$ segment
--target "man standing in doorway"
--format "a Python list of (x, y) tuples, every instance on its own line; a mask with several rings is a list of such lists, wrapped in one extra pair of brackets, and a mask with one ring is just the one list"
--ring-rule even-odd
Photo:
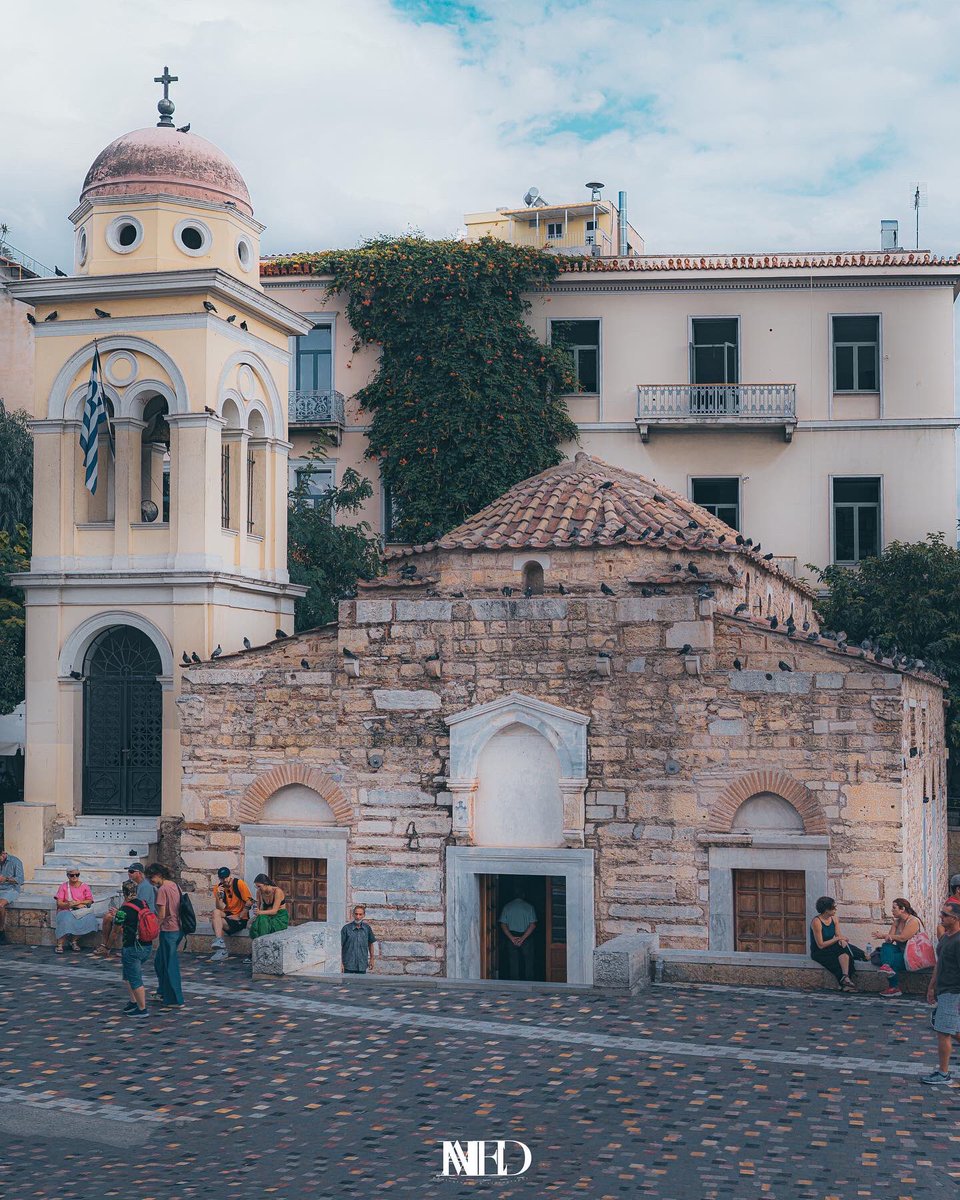
[(24, 874), (21, 860), (4, 850), (0, 854), (0, 943), (6, 942), (5, 925), (7, 905), (17, 900), (24, 882)]
[(341, 932), (341, 970), (345, 973), (366, 973), (368, 969), (372, 971), (374, 966), (374, 945), (377, 940), (370, 925), (365, 920), (365, 908), (361, 905), (356, 905), (353, 911), (353, 921), (343, 925)]
[(953, 1042), (960, 1043), (960, 904), (950, 901), (941, 906), (940, 919), (944, 932), (937, 945), (937, 962), (928, 988), (927, 1003), (937, 1004), (930, 1022), (938, 1037), (938, 1069), (921, 1078), (922, 1084), (952, 1086), (950, 1063)]
[(499, 919), (500, 927), (508, 943), (509, 978), (528, 980), (532, 979), (533, 971), (532, 937), (537, 925), (537, 913), (521, 892), (518, 896), (504, 906)]

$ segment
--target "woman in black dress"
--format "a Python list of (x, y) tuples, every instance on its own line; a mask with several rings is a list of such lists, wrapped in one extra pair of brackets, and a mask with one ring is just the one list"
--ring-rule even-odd
[(837, 978), (840, 990), (844, 992), (853, 992), (857, 990), (851, 978), (854, 972), (854, 956), (836, 918), (836, 901), (831, 897), (822, 897), (816, 901), (817, 916), (813, 918), (810, 928), (810, 956)]

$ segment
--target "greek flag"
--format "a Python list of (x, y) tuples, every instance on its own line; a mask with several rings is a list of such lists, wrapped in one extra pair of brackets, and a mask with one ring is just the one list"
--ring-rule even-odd
[(104, 393), (100, 378), (101, 368), (98, 348), (95, 347), (86, 400), (84, 405), (80, 438), (80, 447), (84, 455), (85, 485), (92, 495), (96, 493), (98, 480), (98, 446), (100, 425), (107, 422), (107, 414), (104, 402)]

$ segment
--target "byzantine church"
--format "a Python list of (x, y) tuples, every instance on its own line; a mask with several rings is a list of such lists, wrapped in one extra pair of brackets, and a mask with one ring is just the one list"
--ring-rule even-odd
[[(35, 522), (30, 572), (19, 578), (27, 601), (26, 803), (6, 806), (6, 843), (28, 868), (22, 905), (38, 910), (76, 858), (99, 895), (116, 890), (118, 841), (163, 860), (197, 896), (201, 921), (210, 907), (211, 877), (224, 864), (249, 881), (267, 870), (291, 897), (291, 918), (339, 927), (360, 901), (380, 938), (379, 970), (400, 975), (504, 979), (507, 969), (497, 920), (506, 902), (521, 895), (537, 911), (533, 972), (542, 980), (591, 985), (595, 949), (621, 933), (653, 932), (663, 947), (699, 954), (806, 954), (808, 922), (818, 895), (836, 895), (847, 925), (865, 933), (905, 894), (930, 925), (945, 885), (946, 809), (943, 689), (932, 675), (868, 655), (819, 627), (814, 590), (783, 572), (715, 516), (658, 483), (583, 454), (520, 483), (434, 544), (388, 548), (386, 573), (340, 604), (337, 623), (291, 636), (297, 588), (286, 574), (287, 400), (292, 346), (313, 324), (261, 290), (258, 222), (238, 168), (200, 135), (174, 128), (171, 100), (160, 101), (160, 124), (119, 137), (94, 159), (74, 210), (75, 273), (10, 285), (36, 318)], [(78, 439), (95, 351), (99, 354), (110, 421), (100, 434), (98, 491), (87, 490)], [(43, 940), (39, 914), (10, 927), (23, 940)]]

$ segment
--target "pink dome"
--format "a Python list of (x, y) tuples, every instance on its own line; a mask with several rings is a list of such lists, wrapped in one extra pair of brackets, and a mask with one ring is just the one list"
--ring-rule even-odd
[(159, 193), (220, 204), (230, 203), (248, 216), (252, 216), (252, 208), (247, 187), (235, 166), (225, 154), (206, 139), (191, 133), (181, 133), (169, 128), (142, 128), (117, 138), (98, 155), (88, 172), (81, 193), (81, 201), (100, 197), (155, 194)]

